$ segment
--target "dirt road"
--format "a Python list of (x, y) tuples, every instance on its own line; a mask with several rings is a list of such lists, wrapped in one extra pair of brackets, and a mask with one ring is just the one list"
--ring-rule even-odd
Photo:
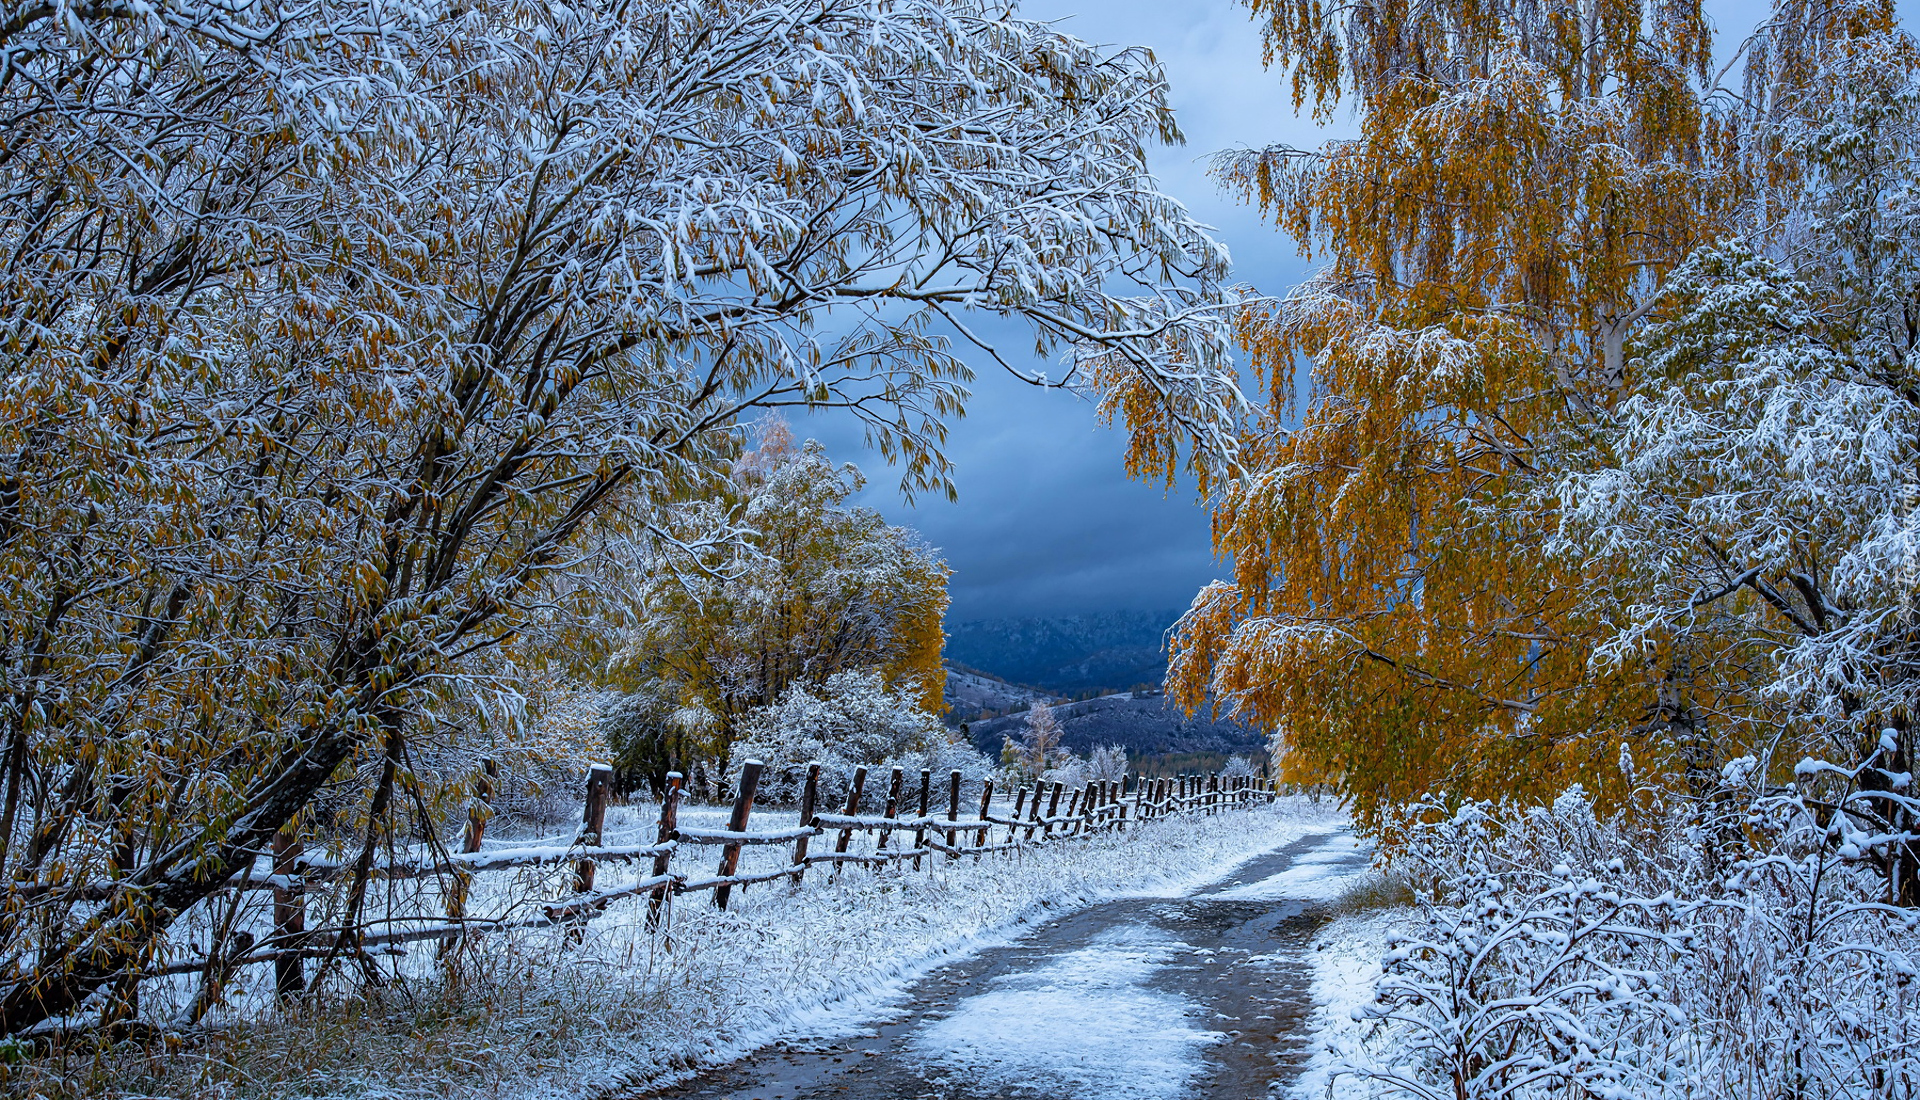
[(1242, 866), (1224, 881), (1186, 897), (1121, 899), (1080, 910), (1038, 927), (1006, 947), (988, 950), (930, 973), (886, 1016), (852, 1039), (779, 1045), (656, 1096), (684, 1100), (1163, 1100), (1194, 1098), (1260, 1099), (1291, 1082), (1308, 1055), (1306, 1019), (1313, 1007), (1305, 952), (1340, 879), (1364, 869), (1366, 854), (1346, 834), (1313, 835)]

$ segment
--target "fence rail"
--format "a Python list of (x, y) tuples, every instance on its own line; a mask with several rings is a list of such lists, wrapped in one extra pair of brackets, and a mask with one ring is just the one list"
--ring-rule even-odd
[[(1207, 814), (1275, 799), (1277, 791), (1262, 779), (1190, 776), (1091, 783), (1071, 791), (1064, 783), (1039, 783), (1015, 789), (1009, 814), (993, 813), (993, 782), (985, 782), (975, 815), (960, 816), (961, 772), (948, 776), (945, 815), (930, 812), (931, 772), (920, 771), (915, 812), (902, 810), (903, 769), (892, 768), (883, 813), (861, 814), (868, 769), (856, 768), (844, 812), (820, 811), (819, 764), (809, 766), (795, 825), (750, 830), (762, 764), (747, 762), (726, 829), (679, 825), (683, 776), (670, 773), (653, 843), (608, 845), (600, 842), (612, 787), (612, 770), (597, 765), (589, 774), (583, 818), (573, 845), (546, 844), (481, 851), (495, 770), (487, 761), (458, 853), (375, 860), (367, 877), (390, 880), (437, 878), (444, 880), (444, 916), (397, 919), (418, 926), (373, 932), (368, 925), (307, 929), (306, 889), (356, 872), (352, 861), (303, 853), (295, 837), (276, 838), (271, 875), (238, 875), (225, 889), (274, 893), (272, 934), (258, 942), (246, 938), (229, 954), (150, 968), (136, 977), (144, 979), (206, 971), (212, 982), (242, 966), (273, 963), (281, 996), (304, 990), (303, 961), (349, 953), (362, 957), (404, 954), (403, 944), (438, 940), (444, 953), (477, 933), (562, 926), (575, 933), (620, 900), (647, 897), (647, 929), (656, 930), (669, 897), (713, 890), (715, 906), (726, 909), (733, 889), (787, 879), (797, 888), (809, 867), (878, 866), (911, 862), (914, 870), (942, 855), (949, 862), (1122, 831), (1139, 822), (1183, 814)], [(474, 877), (479, 874), (572, 863), (572, 894), (536, 906), (530, 915), (480, 919), (466, 914)], [(791, 861), (778, 869), (742, 873), (738, 861), (743, 847), (791, 845)], [(630, 883), (596, 889), (599, 865), (651, 860), (650, 873)], [(671, 866), (700, 848), (722, 848), (714, 873), (695, 876)], [(848, 851), (853, 834), (879, 834), (872, 852)], [(834, 851), (812, 852), (811, 841), (835, 833)], [(69, 888), (80, 894), (111, 889), (109, 882)]]

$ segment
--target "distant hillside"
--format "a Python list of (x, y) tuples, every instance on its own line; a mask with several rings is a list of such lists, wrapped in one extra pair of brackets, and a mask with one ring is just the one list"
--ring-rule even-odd
[(952, 726), (987, 715), (1002, 715), (1011, 711), (1023, 709), (1036, 700), (1052, 701), (1054, 696), (1038, 689), (1018, 685), (965, 666), (950, 665), (946, 669), (945, 700), (948, 708), (947, 721)]
[(1182, 614), (1178, 611), (1114, 612), (1051, 618), (1011, 618), (949, 623), (945, 651), (948, 659), (1014, 683), (1032, 685), (1065, 696), (1100, 690), (1121, 691), (1143, 684), (1158, 686), (1166, 674), (1163, 634)]
[[(1121, 745), (1135, 761), (1172, 754), (1252, 754), (1264, 751), (1265, 739), (1259, 732), (1234, 722), (1187, 718), (1179, 708), (1170, 706), (1158, 691), (1110, 695), (1053, 707), (1062, 728), (1064, 746), (1083, 756), (1093, 746)], [(1025, 730), (1026, 715), (1022, 713), (969, 723), (969, 738), (976, 747), (991, 758), (998, 758), (1005, 738)]]

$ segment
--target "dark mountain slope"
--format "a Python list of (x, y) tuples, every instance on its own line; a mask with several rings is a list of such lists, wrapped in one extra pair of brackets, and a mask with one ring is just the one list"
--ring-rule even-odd
[[(1121, 745), (1132, 759), (1140, 759), (1174, 753), (1250, 754), (1264, 750), (1265, 740), (1260, 733), (1238, 723), (1186, 717), (1180, 708), (1170, 705), (1161, 693), (1113, 694), (1078, 702), (1058, 704), (1052, 709), (1062, 728), (1064, 746), (1083, 756), (1094, 746)], [(1005, 739), (1023, 732), (1027, 715), (1021, 713), (970, 723), (968, 729), (972, 743), (991, 758), (998, 758)]]
[(977, 620), (947, 625), (946, 658), (1011, 682), (1039, 687), (1065, 696), (1093, 691), (1121, 691), (1144, 683), (1158, 687), (1165, 674), (1164, 633), (1180, 617), (1180, 611), (1121, 611), (1062, 617)]

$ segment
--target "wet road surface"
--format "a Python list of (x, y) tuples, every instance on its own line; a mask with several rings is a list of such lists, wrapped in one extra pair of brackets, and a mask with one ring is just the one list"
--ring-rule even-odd
[(883, 1017), (855, 1037), (782, 1043), (669, 1090), (633, 1095), (675, 1100), (1139, 1100), (1260, 1099), (1292, 1082), (1308, 1058), (1311, 968), (1304, 956), (1340, 878), (1364, 870), (1367, 855), (1344, 833), (1310, 836), (1242, 866), (1220, 883), (1184, 897), (1122, 899), (1082, 909), (1035, 928), (1016, 941), (932, 971)]

